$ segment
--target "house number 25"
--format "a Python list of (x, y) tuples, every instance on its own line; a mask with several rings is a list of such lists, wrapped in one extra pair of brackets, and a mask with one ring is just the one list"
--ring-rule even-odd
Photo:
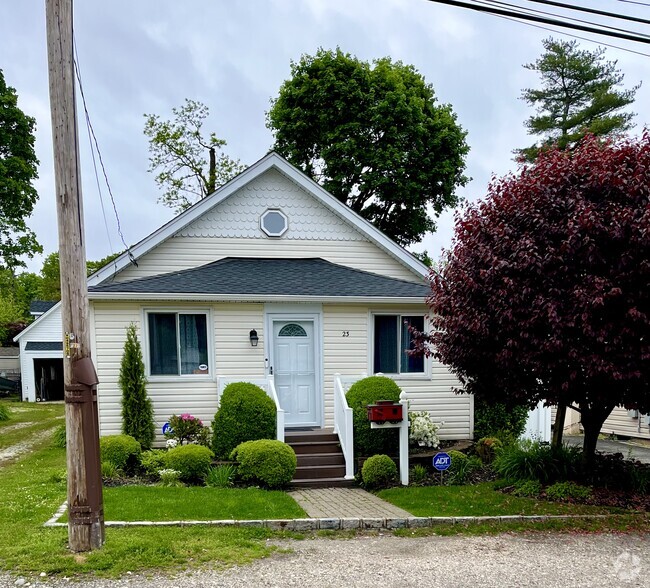
[(342, 337), (348, 337), (350, 336), (350, 332), (348, 331), (342, 331)]

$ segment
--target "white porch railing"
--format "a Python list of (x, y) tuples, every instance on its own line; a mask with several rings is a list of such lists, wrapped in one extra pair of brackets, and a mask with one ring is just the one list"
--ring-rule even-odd
[(239, 377), (233, 376), (225, 377), (217, 376), (217, 387), (218, 401), (219, 403), (224, 388), (230, 383), (241, 382), (246, 382), (254, 384), (263, 389), (274, 402), (276, 407), (276, 439), (283, 442), (285, 438), (285, 414), (280, 405), (274, 383), (274, 379), (272, 375), (266, 376), (268, 377), (255, 379), (244, 376)]
[(353, 411), (348, 405), (345, 394), (351, 385), (355, 382), (365, 377), (365, 373), (359, 376), (343, 376), (339, 374), (334, 374), (334, 431), (338, 435), (340, 444), (344, 455), (346, 466), (346, 470), (345, 479), (354, 479), (354, 454), (353, 431)]

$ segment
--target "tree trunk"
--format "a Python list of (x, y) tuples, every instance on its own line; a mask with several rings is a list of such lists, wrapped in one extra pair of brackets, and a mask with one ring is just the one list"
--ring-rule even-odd
[(216, 189), (216, 152), (214, 147), (210, 147), (209, 152), (209, 168), (207, 190), (206, 196), (212, 194)]
[(553, 432), (552, 446), (556, 448), (560, 448), (562, 444), (564, 427), (565, 419), (567, 410), (567, 406), (564, 404), (559, 404), (557, 408)]
[(613, 411), (613, 407), (595, 408), (581, 407), (581, 420), (584, 431), (584, 437), (582, 463), (583, 472), (588, 475), (594, 462), (597, 442), (604, 422), (609, 415)]

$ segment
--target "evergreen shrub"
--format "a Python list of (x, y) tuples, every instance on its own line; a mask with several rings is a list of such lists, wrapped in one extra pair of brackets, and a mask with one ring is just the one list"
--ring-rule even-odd
[(393, 460), (388, 456), (384, 454), (376, 454), (364, 461), (361, 473), (364, 485), (369, 488), (378, 488), (388, 486), (395, 482), (398, 476), (397, 466)]
[(355, 456), (366, 456), (378, 454), (397, 453), (399, 440), (398, 429), (371, 429), (371, 424), (367, 416), (367, 406), (375, 403), (379, 400), (385, 400), (398, 401), (401, 391), (399, 387), (392, 379), (382, 376), (371, 376), (355, 382), (349, 389), (346, 395), (348, 405), (353, 411), (354, 447)]
[(213, 455), (212, 451), (207, 447), (199, 445), (184, 445), (173, 448), (167, 451), (165, 462), (167, 468), (179, 472), (179, 479), (188, 482), (196, 482), (202, 480), (208, 472), (210, 468)]
[(236, 474), (243, 480), (261, 484), (270, 488), (279, 488), (285, 486), (293, 479), (297, 466), (297, 459), (294, 450), (287, 444), (277, 440), (261, 439), (242, 443), (235, 448), (230, 457), (239, 462)]
[(126, 330), (126, 340), (122, 357), (118, 382), (122, 392), (122, 430), (124, 434), (134, 437), (144, 449), (150, 449), (155, 437), (155, 428), (153, 406), (151, 401), (146, 392), (146, 378), (141, 346), (137, 336), (135, 324), (130, 324)]
[(521, 436), (524, 431), (529, 412), (528, 408), (524, 406), (518, 406), (509, 408), (502, 404), (490, 404), (475, 398), (474, 409), (474, 439), (480, 439), (486, 437), (498, 437), (505, 445), (515, 441)]
[(219, 458), (227, 459), (233, 450), (245, 441), (264, 439), (276, 439), (276, 407), (274, 402), (263, 389), (253, 384), (245, 382), (230, 383), (225, 387), (220, 400), (220, 404), (212, 425), (213, 432), (212, 441), (212, 449)]
[(111, 462), (116, 468), (125, 472), (133, 472), (139, 463), (139, 459), (141, 452), (141, 446), (139, 442), (131, 436), (122, 434), (123, 435), (113, 435), (100, 438), (100, 446), (101, 462)]

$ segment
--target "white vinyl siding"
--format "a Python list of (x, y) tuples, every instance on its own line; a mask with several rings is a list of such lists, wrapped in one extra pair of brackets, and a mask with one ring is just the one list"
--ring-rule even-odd
[[(359, 375), (368, 371), (370, 347), (369, 338), (371, 315), (365, 305), (323, 305), (324, 336), (324, 350), (325, 406), (326, 426), (333, 426), (333, 378), (335, 373), (346, 375)], [(453, 390), (461, 387), (459, 381), (446, 366), (432, 360), (430, 376), (406, 377), (392, 376), (410, 400), (412, 410), (426, 410), (431, 412), (434, 422), (442, 423), (440, 433), (442, 439), (464, 439), (471, 438), (473, 431), (473, 401), (470, 395), (455, 394)], [(373, 307), (373, 311), (389, 313), (399, 311), (403, 314), (411, 315), (424, 314), (427, 307), (396, 309), (393, 305), (385, 310)], [(349, 332), (349, 336), (342, 335)]]
[(604, 435), (613, 434), (623, 436), (650, 439), (650, 428), (647, 415), (640, 414), (638, 418), (633, 418), (628, 415), (627, 409), (620, 407), (616, 407), (605, 422), (601, 431)]
[(115, 276), (115, 281), (119, 282), (197, 267), (231, 256), (259, 258), (270, 257), (280, 257), (290, 259), (319, 257), (333, 263), (398, 279), (421, 283), (423, 279), (415, 274), (375, 245), (366, 241), (321, 241), (315, 240), (303, 241), (278, 239), (224, 238), (202, 237), (174, 237), (162, 243), (152, 251), (138, 259), (138, 266), (129, 266)]
[[(147, 391), (154, 405), (157, 441), (162, 442), (161, 428), (172, 414), (190, 413), (207, 423), (211, 422), (217, 409), (217, 393), (216, 376), (240, 376), (247, 373), (251, 378), (264, 377), (263, 324), (263, 305), (243, 304), (220, 304), (204, 306), (211, 311), (214, 337), (214, 361), (215, 373), (212, 378), (188, 381), (181, 377), (171, 378), (166, 381), (148, 381)], [(133, 322), (138, 330), (138, 337), (145, 350), (142, 334), (143, 306), (148, 310), (156, 309), (156, 304), (105, 302), (94, 301), (92, 305), (94, 320), (94, 353), (99, 381), (98, 392), (101, 436), (121, 433), (121, 391), (118, 383), (120, 366), (126, 334), (126, 327)], [(252, 348), (249, 339), (249, 330), (256, 329), (260, 338), (260, 346)], [(196, 304), (186, 305), (180, 302), (175, 305), (179, 309), (197, 310)], [(169, 307), (160, 305), (161, 309)]]
[[(141, 338), (143, 308), (155, 310), (156, 304), (127, 302), (123, 303), (94, 301), (92, 305), (94, 320), (94, 351), (99, 379), (100, 429), (102, 436), (121, 432), (121, 393), (118, 385), (119, 371), (127, 327), (131, 322), (136, 323)], [(213, 323), (215, 376), (264, 378), (267, 339), (264, 327), (264, 304), (216, 303), (204, 307), (210, 310)], [(369, 309), (362, 305), (331, 305), (323, 305), (323, 377), (325, 426), (333, 425), (333, 374), (360, 375), (368, 370)], [(445, 366), (432, 362), (431, 378), (395, 379), (411, 401), (413, 410), (430, 410), (436, 422), (443, 422), (441, 433), (443, 439), (468, 439), (472, 433), (471, 396), (453, 394), (452, 390), (459, 383)], [(208, 423), (212, 421), (217, 408), (217, 386), (214, 378), (189, 382), (180, 378), (162, 382), (150, 381), (146, 387), (154, 405), (158, 442), (162, 441), (161, 428), (171, 415), (188, 412)], [(249, 333), (254, 327), (260, 339), (257, 348), (250, 345)], [(196, 304), (177, 303), (178, 309), (186, 308), (196, 310)], [(424, 307), (415, 311), (405, 308), (404, 314), (415, 314), (426, 311)]]

